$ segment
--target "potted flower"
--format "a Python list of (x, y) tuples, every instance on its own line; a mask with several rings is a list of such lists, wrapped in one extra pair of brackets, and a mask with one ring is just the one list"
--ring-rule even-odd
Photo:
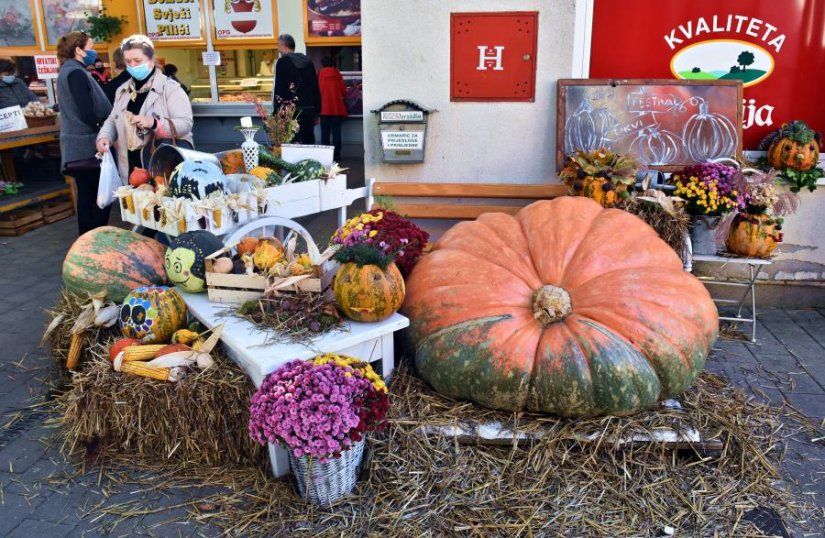
[(250, 436), (260, 444), (275, 443), (283, 445), (287, 450), (291, 469), (296, 478), (300, 495), (314, 504), (328, 505), (353, 490), (365, 447), (365, 433), (384, 428), (390, 403), (385, 384), (369, 365), (351, 357), (327, 354), (308, 361), (294, 360), (282, 366), (267, 377), (252, 398), (249, 428)]
[(638, 168), (637, 162), (633, 158), (620, 155), (602, 147), (592, 151), (578, 150), (574, 155), (570, 156), (566, 165), (561, 172), (560, 176), (570, 189), (570, 194), (589, 197), (606, 207), (612, 206), (620, 199), (629, 197), (631, 188), (635, 185)]
[(409, 275), (414, 265), (420, 258), (428, 244), (429, 234), (409, 220), (394, 212), (386, 209), (374, 209), (349, 220), (333, 234), (329, 244), (334, 247), (343, 247), (361, 243), (375, 246), (384, 254), (394, 254), (396, 264), (403, 275)]
[(723, 215), (732, 211), (744, 209), (745, 205), (743, 193), (741, 192), (742, 176), (736, 167), (716, 162), (708, 162), (689, 166), (673, 174), (671, 179), (676, 187), (674, 195), (684, 200), (686, 210), (691, 216), (691, 225), (690, 236), (694, 254), (716, 254), (718, 249), (716, 231), (720, 224)]
[(735, 212), (726, 241), (727, 248), (732, 253), (749, 257), (769, 257), (782, 239), (782, 231), (783, 217), (793, 213), (799, 207), (799, 196), (791, 192), (781, 192), (776, 183), (777, 171), (766, 173), (748, 168), (746, 172), (752, 172), (744, 184), (744, 194), (745, 206), (743, 210)]

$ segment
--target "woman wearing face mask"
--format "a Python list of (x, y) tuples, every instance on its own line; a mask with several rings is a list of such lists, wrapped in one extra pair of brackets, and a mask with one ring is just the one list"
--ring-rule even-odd
[(25, 107), (30, 102), (39, 100), (38, 98), (27, 86), (24, 81), (18, 79), (15, 75), (16, 69), (16, 65), (13, 61), (5, 59), (0, 59), (0, 109), (15, 106)]
[(104, 62), (99, 58), (94, 62), (94, 68), (91, 72), (92, 77), (103, 87), (110, 81), (110, 77), (106, 70)]
[(186, 94), (179, 84), (163, 74), (162, 70), (156, 67), (154, 47), (150, 39), (142, 35), (134, 35), (125, 39), (121, 45), (130, 79), (116, 91), (113, 110), (99, 132), (97, 139), (97, 149), (101, 152), (108, 151), (112, 143), (117, 140), (117, 161), (120, 174), (124, 182), (134, 168), (148, 166), (149, 153), (153, 140), (159, 145), (161, 140), (176, 139), (177, 145), (192, 148), (192, 134), (193, 118), (191, 104)]
[(63, 174), (74, 177), (77, 188), (77, 215), (80, 234), (108, 223), (110, 205), (100, 210), (96, 203), (100, 169), (94, 158), (96, 151), (95, 142), (99, 129), (111, 111), (111, 105), (100, 87), (87, 72), (86, 67), (94, 64), (97, 57), (92, 38), (84, 32), (71, 32), (58, 39), (57, 54), (61, 66), (57, 81), (57, 91), (61, 115), (60, 137)]

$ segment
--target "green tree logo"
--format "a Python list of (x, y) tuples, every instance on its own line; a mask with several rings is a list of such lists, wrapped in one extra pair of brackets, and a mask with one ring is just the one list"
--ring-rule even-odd
[(742, 66), (743, 71), (747, 69), (747, 67), (753, 64), (755, 60), (755, 57), (753, 53), (748, 51), (743, 51), (738, 55), (737, 59), (737, 63)]

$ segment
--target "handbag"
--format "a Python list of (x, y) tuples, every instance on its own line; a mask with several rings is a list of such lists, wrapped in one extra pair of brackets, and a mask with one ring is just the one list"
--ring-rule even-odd
[(66, 162), (62, 171), (62, 174), (67, 176), (74, 177), (77, 175), (87, 175), (93, 173), (99, 173), (101, 166), (101, 161), (96, 157), (89, 157), (91, 158)]
[(166, 144), (187, 149), (194, 149), (192, 144), (185, 140), (177, 140), (177, 133), (173, 121), (169, 120), (169, 123), (172, 134), (172, 138), (159, 138), (153, 137), (151, 143), (145, 145), (142, 150), (141, 155), (141, 161), (145, 169), (149, 169), (149, 165), (151, 158), (158, 146)]

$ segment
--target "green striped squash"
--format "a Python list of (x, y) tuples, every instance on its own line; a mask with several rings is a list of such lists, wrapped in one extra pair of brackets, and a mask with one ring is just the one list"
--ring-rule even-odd
[(131, 231), (111, 226), (106, 226), (91, 230), (76, 240), (69, 250), (64, 260), (62, 273), (65, 289), (81, 296), (106, 291), (108, 300), (120, 302), (133, 290), (141, 286), (165, 284), (167, 279), (164, 264), (164, 258), (166, 247), (153, 239), (145, 237)]

